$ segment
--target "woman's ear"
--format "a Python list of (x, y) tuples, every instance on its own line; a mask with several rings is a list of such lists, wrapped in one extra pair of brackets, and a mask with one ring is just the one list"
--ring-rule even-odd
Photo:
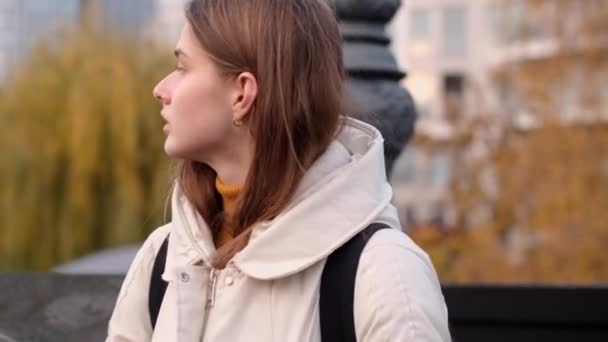
[(257, 97), (258, 91), (258, 86), (256, 78), (249, 72), (243, 72), (236, 77), (234, 86), (237, 87), (232, 100), (233, 117), (233, 121), (237, 121), (244, 122), (252, 107)]

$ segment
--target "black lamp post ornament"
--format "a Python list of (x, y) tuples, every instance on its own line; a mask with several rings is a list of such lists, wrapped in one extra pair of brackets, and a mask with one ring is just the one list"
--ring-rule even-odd
[(349, 113), (362, 120), (371, 123), (381, 131), (385, 139), (386, 172), (390, 175), (394, 161), (399, 155), (412, 134), (416, 115), (414, 104), (409, 92), (398, 83), (405, 75), (404, 71), (399, 70), (394, 57), (389, 49), (390, 40), (385, 32), (385, 26), (395, 14), (401, 5), (401, 0), (330, 0), (334, 7), (341, 22), (340, 24), (344, 42), (343, 48), (346, 67), (348, 72), (347, 95), (347, 102), (355, 109)]

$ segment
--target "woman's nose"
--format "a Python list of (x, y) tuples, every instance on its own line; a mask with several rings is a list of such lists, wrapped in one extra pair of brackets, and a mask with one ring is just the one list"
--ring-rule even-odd
[(153, 90), (153, 94), (154, 98), (158, 100), (159, 102), (163, 103), (163, 99), (161, 95), (158, 91), (156, 87)]
[(158, 94), (155, 94), (154, 97), (162, 104), (164, 104), (163, 98)]
[(168, 100), (167, 96), (163, 94), (162, 90), (160, 86), (162, 82), (160, 83), (154, 87), (153, 91), (153, 95), (162, 105), (167, 104)]

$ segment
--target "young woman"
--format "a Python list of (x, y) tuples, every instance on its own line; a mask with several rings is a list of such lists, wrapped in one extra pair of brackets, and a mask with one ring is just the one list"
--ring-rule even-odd
[[(328, 256), (374, 222), (392, 227), (374, 233), (361, 252), (356, 274), (352, 314), (357, 341), (449, 341), (447, 312), (438, 279), (428, 256), (401, 231), (396, 209), (390, 204), (392, 191), (385, 174), (382, 136), (373, 126), (340, 115), (344, 74), (340, 34), (336, 18), (325, 0), (191, 0), (186, 9), (187, 20), (176, 47), (177, 68), (156, 85), (153, 94), (162, 103), (166, 154), (179, 161), (172, 194), (172, 221), (153, 232), (138, 252), (123, 283), (110, 323), (108, 341), (240, 341), (321, 342), (321, 322), (319, 311), (321, 279)], [(154, 328), (149, 310), (151, 276), (157, 254), (169, 235), (162, 279), (168, 283)]]

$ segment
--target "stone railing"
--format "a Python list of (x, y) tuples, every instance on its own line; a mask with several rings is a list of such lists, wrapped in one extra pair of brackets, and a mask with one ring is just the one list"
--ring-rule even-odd
[[(550, 341), (554, 342), (569, 341), (608, 341), (608, 287), (540, 286), (444, 286), (443, 290), (449, 311), (451, 332), (454, 342)], [(28, 342), (32, 341), (51, 342), (101, 342), (105, 338), (108, 321), (124, 276), (90, 275), (64, 275), (48, 273), (33, 274), (0, 274), (0, 342)]]
[(102, 276), (64, 275), (48, 273), (38, 274), (0, 274), (0, 342), (28, 342), (32, 341), (49, 342), (66, 342), (103, 341), (107, 330), (107, 323), (115, 302), (122, 280), (124, 276)]

